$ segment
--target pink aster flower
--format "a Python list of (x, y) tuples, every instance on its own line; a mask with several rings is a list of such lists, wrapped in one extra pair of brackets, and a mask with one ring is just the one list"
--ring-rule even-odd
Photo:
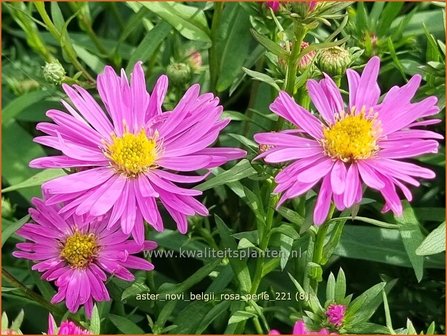
[(110, 215), (103, 216), (92, 220), (85, 216), (74, 215), (67, 219), (58, 214), (59, 207), (55, 205), (50, 206), (45, 204), (41, 199), (34, 198), (32, 202), (35, 208), (31, 208), (29, 212), (34, 223), (28, 223), (21, 227), (16, 233), (28, 241), (16, 245), (18, 250), (13, 252), (14, 257), (31, 260), (36, 263), (31, 268), (42, 273), (42, 279), (49, 281), (55, 281), (58, 291), (51, 300), (52, 303), (58, 303), (64, 300), (69, 311), (76, 312), (81, 305), (85, 305), (86, 314), (90, 317), (94, 301), (109, 301), (110, 297), (104, 283), (107, 279), (106, 272), (126, 281), (134, 281), (134, 276), (127, 268), (150, 271), (155, 267), (145, 259), (132, 255), (143, 251), (156, 248), (156, 243), (152, 241), (146, 241), (140, 245), (133, 240), (129, 240), (129, 235), (124, 234), (119, 228), (107, 229)]
[(207, 177), (178, 174), (203, 169), (210, 169), (246, 155), (245, 151), (233, 148), (206, 148), (216, 141), (221, 130), (228, 124), (230, 120), (221, 120), (222, 108), (217, 97), (210, 93), (201, 94), (199, 85), (192, 85), (175, 108), (168, 112), (162, 112), (162, 105), (167, 89), (167, 77), (163, 75), (158, 80), (151, 94), (147, 92), (142, 64), (138, 61), (128, 81), (123, 69), (119, 77), (109, 65), (97, 79), (98, 91), (105, 108), (101, 107), (86, 90), (78, 86), (62, 85), (76, 110), (65, 101), (61, 101), (69, 113), (50, 109), (47, 114), (55, 123), (39, 123), (36, 128), (47, 135), (34, 138), (35, 142), (57, 149), (62, 155), (39, 158), (32, 161), (29, 166), (36, 168), (81, 168), (81, 171), (46, 182), (42, 187), (49, 195), (48, 204), (65, 203), (60, 212), (65, 218), (73, 214), (80, 215), (102, 216), (110, 211), (108, 227), (120, 224), (124, 233), (131, 233), (140, 245), (144, 239), (144, 220), (159, 231), (163, 231), (163, 223), (158, 209), (157, 200), (161, 202), (177, 224), (179, 231), (183, 233), (187, 232), (187, 216), (198, 214), (204, 216), (208, 214), (207, 208), (193, 197), (202, 194), (197, 190), (181, 187), (175, 183), (196, 183)]
[(332, 79), (326, 75), (320, 82), (309, 80), (307, 86), (312, 101), (319, 113), (319, 118), (295, 103), (293, 99), (285, 92), (280, 92), (279, 96), (270, 107), (272, 111), (296, 125), (298, 129), (279, 132), (255, 134), (255, 140), (260, 144), (275, 146), (259, 156), (269, 163), (293, 161), (276, 176), (276, 193), (283, 193), (278, 206), (288, 199), (302, 195), (322, 181), (319, 191), (314, 212), (314, 223), (319, 226), (325, 221), (332, 200), (340, 211), (362, 201), (363, 184), (380, 192), (386, 201), (383, 211), (392, 210), (397, 216), (403, 212), (399, 191), (411, 202), (412, 195), (407, 185), (419, 186), (418, 178), (430, 179), (436, 176), (431, 170), (403, 160), (425, 154), (438, 152), (438, 139), (442, 139), (442, 135), (420, 128), (439, 122), (439, 119), (423, 120), (424, 118), (438, 113), (437, 98), (432, 96), (415, 103), (411, 102), (421, 82), (421, 76), (415, 75), (402, 87), (394, 86), (379, 103), (380, 91), (377, 81), (380, 64), (379, 57), (373, 57), (368, 63), (361, 75), (351, 69), (347, 70), (349, 89), (349, 105), (345, 106), (338, 88)]
[(48, 324), (49, 324), (48, 329), (47, 335), (89, 335), (93, 334), (89, 331), (81, 328), (74, 324), (74, 322), (70, 321), (62, 321), (60, 327), (57, 327), (56, 323), (52, 315), (50, 314), (49, 313)]
[[(329, 331), (323, 327), (320, 331), (316, 332), (309, 331), (306, 327), (306, 326), (304, 322), (305, 321), (299, 320), (295, 323), (292, 333), (292, 335), (329, 335)], [(279, 331), (275, 330), (271, 330), (268, 335), (281, 335)]]
[(335, 327), (339, 327), (342, 325), (344, 318), (346, 310), (346, 306), (341, 304), (330, 304), (326, 310), (326, 315), (328, 318), (329, 323), (335, 326)]

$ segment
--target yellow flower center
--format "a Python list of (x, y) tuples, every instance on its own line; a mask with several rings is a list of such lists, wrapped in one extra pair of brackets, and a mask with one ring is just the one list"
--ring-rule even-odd
[(96, 255), (98, 251), (98, 246), (97, 242), (96, 237), (93, 233), (85, 234), (75, 231), (75, 233), (67, 238), (65, 242), (61, 251), (60, 256), (73, 267), (78, 268), (82, 268), (88, 266), (93, 259)]
[(155, 164), (157, 157), (157, 147), (156, 134), (154, 138), (148, 138), (144, 129), (137, 134), (133, 134), (126, 131), (121, 137), (112, 136), (112, 143), (108, 145), (106, 155), (110, 160), (113, 166), (120, 172), (125, 174), (129, 177), (133, 177), (145, 171)]
[(377, 137), (375, 125), (375, 119), (366, 117), (363, 110), (361, 113), (356, 115), (348, 114), (336, 121), (335, 124), (323, 131), (324, 135), (322, 142), (327, 155), (333, 158), (339, 159), (345, 162), (361, 159), (366, 159), (373, 155), (378, 149), (377, 143), (376, 141)]

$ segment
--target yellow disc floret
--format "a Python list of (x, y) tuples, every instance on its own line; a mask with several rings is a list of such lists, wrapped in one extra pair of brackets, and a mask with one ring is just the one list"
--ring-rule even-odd
[(141, 130), (137, 135), (126, 131), (121, 137), (112, 136), (112, 143), (108, 145), (106, 155), (109, 159), (116, 170), (130, 177), (134, 177), (139, 174), (146, 171), (149, 168), (154, 165), (157, 158), (157, 148), (156, 137), (152, 138), (148, 138), (145, 131)]
[(95, 258), (98, 251), (98, 246), (97, 242), (96, 237), (93, 233), (85, 234), (78, 231), (75, 231), (72, 235), (67, 238), (60, 253), (60, 257), (64, 259), (71, 266), (77, 268), (83, 268), (89, 265), (93, 260)]
[(359, 114), (349, 114), (345, 115), (334, 123), (333, 125), (323, 131), (324, 135), (322, 142), (327, 155), (333, 158), (339, 159), (345, 162), (356, 160), (369, 158), (378, 150), (375, 124), (375, 119), (367, 118), (363, 112)]

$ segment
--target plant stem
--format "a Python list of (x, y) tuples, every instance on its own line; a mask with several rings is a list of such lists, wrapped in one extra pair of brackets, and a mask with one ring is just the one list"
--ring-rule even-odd
[[(2, 276), (5, 277), (10, 284), (21, 291), (27, 298), (37, 303), (45, 308), (54, 314), (62, 316), (65, 312), (60, 308), (52, 304), (40, 295), (35, 292), (27, 287), (14, 276), (3, 267), (2, 268)], [(80, 320), (74, 315), (70, 313), (70, 318), (79, 324), (80, 324)]]
[[(272, 228), (275, 206), (278, 200), (278, 195), (271, 195), (271, 190), (272, 186), (269, 184), (269, 191), (270, 189), (269, 198), (269, 202), (266, 216), (265, 225), (260, 231), (258, 228), (258, 232), (260, 232), (261, 236), (259, 248), (263, 251), (267, 249), (271, 234), (271, 228)], [(254, 278), (252, 283), (251, 294), (255, 294), (257, 291), (262, 279), (262, 275), (263, 267), (265, 260), (264, 256), (257, 259)]]
[[(293, 43), (292, 49), (288, 60), (286, 74), (285, 78), (284, 89), (289, 95), (293, 97), (295, 93), (295, 86), (297, 71), (297, 66), (300, 60), (301, 44), (307, 32), (304, 26), (300, 23), (295, 23), (295, 39)], [(284, 122), (284, 118), (279, 118), (276, 124), (275, 130), (281, 130)]]
[(94, 83), (95, 80), (90, 74), (82, 65), (77, 59), (77, 55), (70, 41), (63, 41), (64, 36), (58, 30), (46, 12), (44, 2), (35, 2), (34, 4), (36, 8), (43, 20), (46, 25), (48, 30), (53, 37), (59, 42), (60, 46), (65, 52), (67, 56), (75, 67), (90, 81)]
[(253, 320), (254, 325), (258, 334), (263, 335), (264, 333), (259, 321), (260, 320), (256, 317), (254, 317)]
[[(313, 262), (319, 265), (321, 265), (323, 257), (324, 244), (328, 229), (329, 229), (329, 222), (332, 217), (335, 207), (332, 203), (329, 212), (328, 217), (324, 223), (319, 227), (315, 240), (315, 242), (312, 259)], [(318, 287), (318, 280), (311, 281), (316, 294)]]
[(222, 14), (224, 3), (222, 2), (214, 2), (214, 11), (211, 29), (211, 36), (212, 44), (208, 51), (209, 55), (209, 61), (210, 83), (210, 91), (211, 91), (217, 94), (216, 89), (218, 73), (219, 63), (219, 56), (216, 51), (216, 46), (217, 30), (219, 26)]

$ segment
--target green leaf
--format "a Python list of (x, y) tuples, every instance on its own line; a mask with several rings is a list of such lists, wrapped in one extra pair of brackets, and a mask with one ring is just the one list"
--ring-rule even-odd
[[(36, 173), (33, 170), (29, 169), (29, 160), (46, 155), (42, 147), (34, 144), (31, 135), (16, 122), (12, 122), (7, 125), (4, 124), (2, 128), (2, 149), (2, 162), (6, 163), (2, 168), (3, 183), (11, 185), (22, 182)], [(29, 199), (40, 194), (40, 188), (35, 187), (19, 191), (23, 196)]]
[(254, 79), (268, 84), (274, 88), (278, 91), (282, 90), (280, 88), (273, 78), (266, 74), (248, 69), (244, 67), (243, 66), (242, 70)]
[(5, 225), (6, 223), (4, 222), (10, 222), (5, 219), (2, 218), (3, 223), (2, 228), (2, 246), (3, 246), (10, 236), (13, 234), (26, 223), (27, 223), (31, 216), (27, 215), (14, 223), (10, 223), (9, 225)]
[(6, 188), (2, 190), (2, 193), (6, 193), (8, 192), (30, 187), (39, 186), (45, 182), (53, 179), (59, 177), (66, 175), (65, 171), (62, 169), (46, 169), (36, 174), (28, 179), (24, 181)]
[(10, 328), (11, 330), (15, 331), (19, 330), (22, 324), (24, 317), (24, 311), (22, 308), (19, 313), (15, 319), (13, 321)]
[(251, 312), (243, 311), (236, 311), (230, 318), (228, 322), (228, 324), (232, 324), (241, 322), (247, 320), (251, 318), (256, 317), (256, 314)]
[(98, 309), (96, 303), (93, 307), (92, 314), (90, 322), (89, 329), (94, 335), (100, 335), (100, 326), (101, 322)]
[(420, 256), (429, 255), (440, 253), (446, 250), (446, 225), (445, 221), (434, 230), (425, 238), (421, 244), (416, 250), (416, 254)]
[(285, 234), (281, 234), (280, 237), (280, 245), (281, 255), (280, 264), (281, 270), (284, 270), (289, 259), (294, 239)]
[(159, 294), (167, 294), (165, 293), (174, 294), (182, 293), (184, 292), (207, 277), (208, 277), (211, 272), (222, 262), (218, 259), (213, 261), (206, 264), (198, 270), (192, 275), (182, 282), (175, 285), (167, 283), (163, 284), (159, 289)]
[(211, 323), (221, 315), (227, 311), (231, 303), (230, 301), (222, 301), (213, 307), (201, 320), (199, 325), (196, 330), (194, 334), (202, 334)]
[(55, 94), (55, 90), (51, 89), (52, 90), (47, 90), (33, 91), (20, 96), (12, 101), (5, 107), (3, 108), (2, 115), (2, 121), (4, 125), (16, 117), (23, 111), (46, 98), (51, 96)]
[(184, 4), (172, 2), (141, 2), (140, 4), (154, 13), (173, 26), (181, 35), (190, 40), (206, 42), (211, 42), (210, 38), (210, 34), (204, 11), (196, 7), (184, 5)]
[[(236, 258), (230, 258), (229, 261), (234, 273), (239, 281), (242, 292), (249, 292), (251, 288), (251, 280), (250, 273), (246, 264), (244, 261)], [(222, 240), (222, 245), (233, 250), (237, 250), (237, 245), (235, 239), (231, 235), (230, 231), (221, 218), (215, 215), (216, 224), (220, 236)]]
[(218, 92), (222, 92), (229, 88), (238, 76), (243, 74), (242, 67), (248, 57), (250, 49), (251, 36), (249, 32), (250, 23), (248, 14), (242, 9), (238, 3), (227, 3), (224, 8), (221, 19), (216, 33), (215, 46), (215, 50), (219, 58), (219, 70), (216, 87)]
[(341, 303), (345, 299), (346, 291), (346, 280), (344, 272), (342, 268), (340, 268), (338, 273), (337, 276), (335, 287), (335, 294), (334, 298), (337, 303)]
[(51, 5), (51, 14), (52, 20), (57, 29), (60, 31), (63, 29), (65, 22), (61, 11), (57, 2), (52, 2)]
[(138, 326), (127, 318), (125, 317), (112, 314), (109, 314), (108, 317), (110, 320), (122, 333), (127, 334), (144, 334), (145, 332)]
[(205, 182), (202, 183), (194, 188), (203, 191), (222, 185), (232, 182), (238, 181), (244, 178), (252, 176), (257, 174), (256, 170), (252, 167), (249, 161), (245, 159), (243, 159), (234, 166), (228, 170), (221, 173)]
[(8, 329), (9, 325), (8, 317), (5, 311), (2, 314), (1, 325), (1, 329), (2, 331), (6, 331)]
[(299, 235), (297, 231), (289, 224), (282, 224), (281, 226), (273, 228), (272, 231), (272, 233), (278, 232), (283, 234), (293, 239), (294, 240), (299, 239), (300, 236)]
[(328, 278), (327, 284), (326, 287), (326, 301), (327, 303), (334, 302), (335, 300), (335, 289), (336, 283), (335, 278), (332, 272), (331, 272)]
[(419, 223), (415, 215), (413, 210), (409, 204), (405, 201), (403, 213), (401, 217), (396, 217), (397, 222), (400, 224), (400, 233), (407, 253), (416, 275), (417, 280), (420, 282), (423, 276), (424, 258), (416, 254), (416, 250), (421, 244), (424, 239), (424, 237), (420, 229)]
[(280, 207), (278, 210), (279, 213), (288, 220), (292, 223), (296, 224), (299, 226), (303, 225), (304, 223), (305, 218), (298, 214), (297, 212), (290, 209), (284, 207)]
[[(334, 253), (340, 256), (349, 258), (379, 262), (397, 266), (412, 267), (411, 263), (403, 245), (401, 236), (399, 231), (373, 227), (346, 225), (343, 232), (340, 242)], [(438, 259), (429, 260), (425, 263), (427, 268), (445, 268), (445, 263), (442, 258)], [(419, 242), (415, 248), (419, 245)]]
[(133, 282), (129, 287), (124, 290), (121, 296), (121, 300), (124, 300), (128, 298), (129, 297), (133, 297), (143, 292), (149, 292), (150, 290), (144, 283), (140, 282)]
[(159, 46), (168, 36), (172, 29), (171, 25), (163, 21), (162, 21), (145, 35), (145, 36), (129, 59), (126, 69), (128, 73), (132, 70), (136, 62), (139, 61), (145, 62), (152, 57), (152, 56), (157, 50)]
[(279, 57), (287, 58), (288, 56), (288, 52), (284, 49), (282, 48), (276, 43), (265, 36), (259, 33), (254, 29), (250, 29), (251, 32), (256, 40), (270, 52), (274, 54)]
[(382, 13), (381, 12), (380, 20), (378, 20), (377, 33), (377, 34), (380, 38), (388, 32), (393, 21), (397, 16), (400, 12), (404, 4), (404, 2), (387, 2), (384, 9)]
[[(349, 325), (354, 325), (366, 321), (371, 310), (373, 301), (378, 295), (380, 295), (386, 284), (384, 281), (370, 288), (363, 293), (351, 302), (346, 312), (345, 319), (347, 321), (349, 321)], [(368, 311), (368, 314), (364, 314), (360, 315), (357, 313), (360, 311), (364, 312)]]

